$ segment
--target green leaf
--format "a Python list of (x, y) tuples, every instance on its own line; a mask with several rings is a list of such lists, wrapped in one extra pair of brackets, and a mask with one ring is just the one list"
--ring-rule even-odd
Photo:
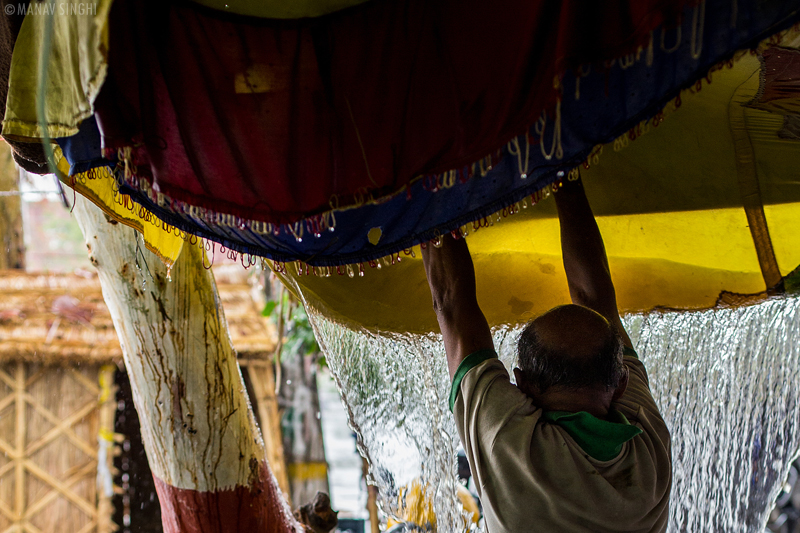
[(268, 317), (270, 316), (277, 305), (276, 301), (271, 300), (266, 303), (266, 304), (263, 310), (262, 311), (262, 316)]

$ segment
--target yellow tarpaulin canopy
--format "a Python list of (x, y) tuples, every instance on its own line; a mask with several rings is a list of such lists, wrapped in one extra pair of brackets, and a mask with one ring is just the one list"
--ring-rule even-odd
[[(669, 113), (665, 121), (630, 143), (621, 141), (605, 146), (596, 163), (581, 172), (606, 245), (621, 312), (644, 312), (658, 307), (697, 309), (713, 307), (720, 301), (736, 304), (747, 300), (743, 295), (764, 295), (800, 263), (800, 141), (779, 138), (777, 133), (783, 126), (783, 116), (745, 106), (756, 96), (759, 86), (759, 58), (748, 55), (736, 62), (733, 68), (714, 72), (712, 82), (698, 91), (684, 91), (681, 108)], [(479, 302), (491, 325), (522, 323), (558, 304), (569, 302), (566, 280), (561, 260), (558, 223), (552, 198), (548, 198), (507, 218), (494, 216), (494, 225), (470, 232), (467, 239), (475, 264)], [(375, 330), (421, 332), (438, 330), (418, 248), (415, 258), (403, 256), (400, 263), (379, 269), (366, 267), (364, 277), (298, 275), (298, 270), (289, 264), (283, 280), (300, 292), (306, 301), (328, 317), (348, 324)]]

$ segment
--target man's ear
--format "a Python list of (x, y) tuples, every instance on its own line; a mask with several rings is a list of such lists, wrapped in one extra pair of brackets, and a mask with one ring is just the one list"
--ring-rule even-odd
[(624, 367), (624, 371), (621, 377), (618, 385), (613, 394), (612, 398), (612, 402), (620, 399), (623, 395), (627, 388), (629, 377), (629, 372), (627, 367)]
[(513, 368), (517, 388), (521, 390), (525, 394), (532, 397), (532, 393), (530, 385), (526, 380), (524, 376), (519, 368)]

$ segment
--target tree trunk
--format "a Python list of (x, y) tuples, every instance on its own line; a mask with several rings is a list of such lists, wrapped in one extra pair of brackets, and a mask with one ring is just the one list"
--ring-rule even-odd
[[(23, 238), (21, 207), (21, 196), (5, 196), (0, 198), (0, 269), (25, 269), (25, 250)], [(19, 171), (14, 162), (10, 149), (6, 146), (0, 149), (0, 191), (18, 191)]]
[(301, 530), (281, 496), (265, 458), (264, 446), (255, 422), (228, 332), (212, 273), (204, 268), (201, 248), (186, 245), (172, 270), (170, 282), (165, 266), (139, 242), (138, 234), (128, 227), (108, 221), (100, 210), (79, 196), (73, 211), (84, 234), (91, 261), (98, 270), (104, 296), (122, 346), (145, 447), (161, 505), (165, 533), (282, 532)]

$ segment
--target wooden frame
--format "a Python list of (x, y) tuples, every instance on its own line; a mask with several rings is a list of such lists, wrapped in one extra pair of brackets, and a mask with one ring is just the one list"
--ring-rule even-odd
[(290, 501), (291, 492), (286, 467), (283, 444), (281, 437), (280, 416), (279, 408), (275, 391), (275, 379), (272, 362), (267, 359), (238, 358), (239, 366), (247, 369), (254, 396), (251, 400), (255, 405), (261, 425), (261, 433), (264, 440), (267, 458), (280, 488), (286, 498)]

